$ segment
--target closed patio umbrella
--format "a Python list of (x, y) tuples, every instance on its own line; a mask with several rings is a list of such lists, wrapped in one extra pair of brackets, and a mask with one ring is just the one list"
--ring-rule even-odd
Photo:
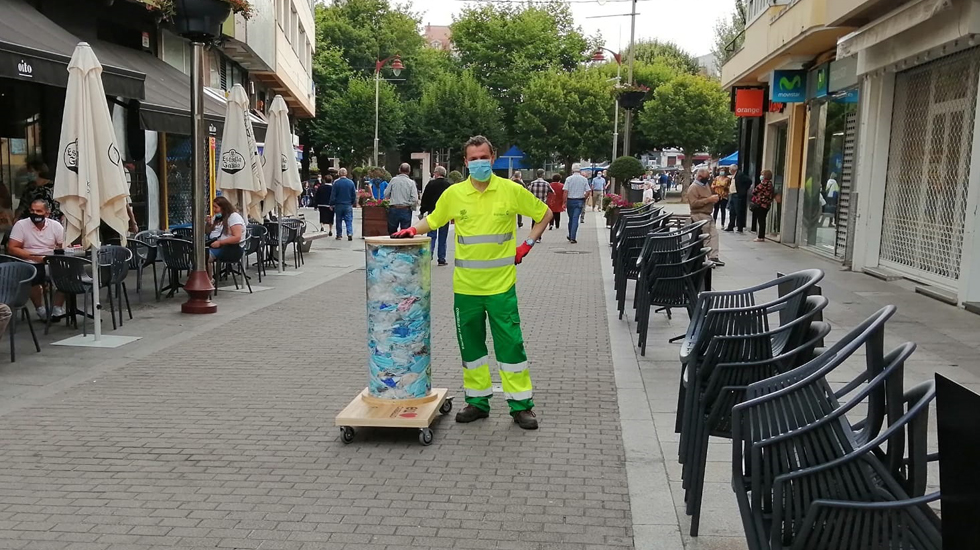
[(257, 220), (261, 218), (261, 202), (266, 194), (266, 185), (251, 120), (248, 110), (248, 98), (244, 89), (240, 84), (235, 84), (229, 95), (221, 145), (221, 155), (217, 180), (217, 187), (241, 212), (250, 218)]
[[(66, 225), (66, 244), (80, 237), (83, 247), (92, 247), (93, 266), (98, 264), (99, 232), (100, 222), (104, 222), (120, 235), (124, 245), (128, 226), (127, 203), (129, 192), (101, 77), (102, 67), (90, 46), (83, 41), (77, 45), (68, 66), (69, 76), (59, 148), (61, 166), (57, 172), (53, 197), (60, 202)], [(101, 338), (101, 321), (99, 313), (99, 269), (92, 269), (94, 293), (94, 332), (96, 342)]]
[[(265, 213), (271, 211), (273, 206), (278, 210), (279, 216), (295, 216), (298, 212), (298, 199), (302, 191), (299, 174), (292, 142), (292, 136), (289, 125), (287, 105), (281, 95), (276, 95), (272, 103), (268, 118), (268, 127), (262, 155), (264, 176), (267, 188), (266, 200), (264, 202)], [(280, 219), (279, 228), (279, 272), (283, 271), (284, 247), (282, 241), (283, 226)]]

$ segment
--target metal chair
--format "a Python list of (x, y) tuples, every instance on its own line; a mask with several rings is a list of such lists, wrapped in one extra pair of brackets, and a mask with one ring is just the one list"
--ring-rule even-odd
[(173, 297), (184, 285), (180, 283), (180, 272), (185, 271), (189, 272), (193, 270), (193, 245), (190, 241), (174, 238), (159, 238), (158, 243), (158, 249), (161, 255), (168, 274), (168, 285), (160, 289), (161, 295), (164, 290), (169, 290), (166, 297)]
[(118, 302), (119, 316), (119, 326), (123, 326), (122, 303), (125, 299), (126, 309), (131, 320), (133, 317), (128, 298), (128, 293), (125, 281), (128, 275), (130, 264), (136, 257), (132, 250), (128, 248), (114, 245), (107, 245), (99, 249), (98, 254), (101, 273), (105, 278), (100, 278), (100, 286), (106, 287), (112, 321), (113, 329), (117, 328), (115, 317), (115, 304), (112, 296), (115, 292), (115, 302)]
[(263, 272), (265, 271), (264, 259), (263, 255), (266, 244), (266, 238), (269, 230), (264, 226), (259, 224), (249, 224), (247, 228), (250, 236), (243, 252), (243, 255), (246, 267), (248, 267), (248, 257), (253, 254), (256, 256), (256, 262), (258, 279), (261, 285)]
[(28, 306), (33, 282), (37, 275), (37, 270), (35, 266), (26, 262), (5, 262), (0, 264), (0, 303), (6, 304), (10, 309), (12, 313), (8, 327), (10, 343), (10, 361), (15, 363), (15, 339), (18, 314), (22, 315), (26, 320), (37, 351), (41, 350), (30, 315), (30, 310)]
[[(87, 314), (90, 297), (94, 308), (94, 298), (93, 281), (86, 268), (91, 266), (91, 262), (84, 258), (69, 256), (49, 256), (45, 258), (45, 262), (49, 269), (49, 276), (52, 284), (60, 292), (66, 295), (66, 310), (70, 322), (73, 321), (77, 329), (77, 315), (81, 314), (83, 318), (83, 335), (87, 335)], [(77, 295), (83, 295), (83, 307), (80, 313), (77, 307)], [(52, 317), (48, 316), (45, 333), (49, 330)]]

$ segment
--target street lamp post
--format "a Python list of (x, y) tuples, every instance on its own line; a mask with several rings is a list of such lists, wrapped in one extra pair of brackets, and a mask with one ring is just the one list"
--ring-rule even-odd
[(381, 61), (376, 61), (375, 76), (375, 129), (374, 136), (373, 159), (374, 166), (377, 167), (379, 162), (379, 100), (380, 78), (380, 73), (383, 67), (390, 62), (392, 71), (395, 76), (399, 76), (404, 67), (401, 61), (400, 55), (396, 55), (385, 59)]
[[(621, 55), (605, 47), (601, 47), (593, 54), (592, 61), (597, 62), (601, 62), (605, 61), (604, 50), (612, 54), (617, 64), (617, 74), (616, 78), (617, 86), (621, 85), (621, 79), (622, 59)], [(618, 127), (619, 99), (617, 94), (615, 102), (614, 115), (614, 131), (612, 149), (612, 156), (610, 163), (617, 158), (618, 148)]]
[[(628, 85), (634, 85), (633, 76), (633, 70), (635, 55), (635, 29), (637, 0), (632, 0), (630, 46), (628, 64)], [(630, 152), (631, 126), (632, 124), (632, 109), (626, 111), (626, 122), (624, 132), (624, 156), (628, 156)]]

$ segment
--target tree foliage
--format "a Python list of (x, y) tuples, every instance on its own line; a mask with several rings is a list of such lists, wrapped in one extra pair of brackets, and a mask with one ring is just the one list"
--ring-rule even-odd
[(625, 183), (644, 174), (645, 170), (642, 164), (637, 158), (630, 156), (623, 156), (614, 160), (610, 165), (607, 171), (608, 176), (613, 178), (618, 182)]
[(745, 7), (742, 0), (735, 0), (735, 6), (732, 13), (728, 17), (719, 19), (714, 26), (715, 41), (712, 48), (712, 52), (716, 58), (719, 66), (724, 65), (741, 48), (744, 41), (744, 31), (746, 23)]
[(730, 112), (729, 97), (716, 82), (703, 77), (691, 75), (682, 75), (657, 89), (638, 116), (637, 129), (650, 143), (654, 143), (659, 148), (678, 148), (684, 151), (685, 176), (690, 171), (695, 153), (709, 150), (731, 136), (735, 123), (734, 115)]
[(475, 135), (482, 134), (495, 143), (503, 140), (498, 102), (477, 81), (468, 70), (459, 76), (443, 73), (425, 84), (419, 104), (419, 115), (415, 121), (425, 130), (421, 140), (424, 149), (460, 148), (467, 139)]
[(533, 75), (552, 70), (572, 71), (586, 58), (594, 46), (574, 24), (569, 5), (557, 2), (537, 5), (499, 4), (482, 4), (465, 8), (451, 26), (454, 46), (462, 68), (470, 70), (476, 79), (500, 102), (505, 126), (513, 128), (516, 116), (516, 106), (520, 101), (521, 91)]
[[(701, 69), (696, 57), (687, 52), (674, 43), (655, 40), (637, 42), (634, 47), (635, 55), (634, 61), (639, 61), (649, 64), (655, 64), (660, 63), (668, 66), (682, 73), (699, 74)], [(628, 60), (629, 50), (623, 60)]]
[(570, 171), (571, 164), (581, 158), (604, 158), (611, 148), (613, 98), (611, 94), (612, 86), (599, 71), (580, 71), (570, 72), (545, 72), (535, 75), (523, 91), (523, 100), (517, 108), (515, 134), (518, 142), (534, 163), (539, 165), (548, 160), (557, 159), (566, 165), (566, 173)]
[[(322, 140), (321, 148), (340, 159), (344, 165), (354, 165), (372, 155), (375, 123), (374, 116), (375, 82), (360, 76), (349, 79), (345, 92), (332, 98), (318, 115), (315, 135)], [(379, 89), (379, 140), (381, 148), (396, 147), (404, 127), (404, 109), (392, 85), (381, 81)]]

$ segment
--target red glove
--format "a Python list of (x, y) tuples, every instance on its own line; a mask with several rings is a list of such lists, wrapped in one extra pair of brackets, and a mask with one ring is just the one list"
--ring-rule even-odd
[(403, 238), (411, 238), (416, 236), (417, 230), (413, 227), (409, 227), (409, 228), (398, 231), (389, 236), (394, 239)]
[(520, 244), (516, 249), (515, 264), (521, 264), (523, 258), (532, 250), (532, 246), (525, 241)]

